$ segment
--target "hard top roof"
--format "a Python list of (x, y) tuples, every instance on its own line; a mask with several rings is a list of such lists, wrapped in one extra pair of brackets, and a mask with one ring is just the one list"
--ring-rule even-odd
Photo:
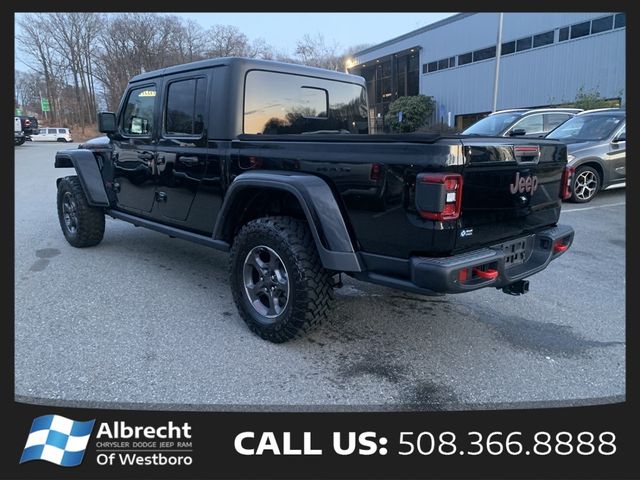
[(362, 77), (341, 72), (308, 66), (268, 60), (254, 59), (239, 57), (221, 57), (172, 66), (148, 72), (142, 73), (133, 77), (130, 81), (131, 83), (167, 75), (205, 68), (220, 66), (240, 65), (247, 69), (259, 69), (280, 71), (290, 73), (303, 75), (314, 76), (364, 85), (364, 80)]

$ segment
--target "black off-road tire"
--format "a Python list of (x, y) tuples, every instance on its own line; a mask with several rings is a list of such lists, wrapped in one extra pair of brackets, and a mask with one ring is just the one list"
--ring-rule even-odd
[[(69, 176), (62, 179), (58, 185), (57, 202), (58, 215), (61, 228), (66, 239), (72, 246), (80, 248), (88, 247), (96, 245), (101, 241), (104, 235), (105, 225), (105, 217), (103, 209), (90, 206), (88, 203), (80, 182), (77, 176)], [(65, 213), (68, 213), (70, 203), (75, 214), (74, 221), (65, 218)], [(67, 207), (65, 207), (65, 201), (67, 201)]]
[[(598, 171), (593, 167), (586, 165), (582, 165), (577, 168), (573, 176), (573, 180), (571, 196), (569, 200), (574, 203), (587, 203), (594, 199), (602, 185), (602, 179)], [(588, 184), (588, 188), (584, 187)]]
[[(323, 268), (312, 235), (306, 222), (291, 217), (281, 216), (261, 218), (251, 221), (244, 225), (235, 237), (230, 256), (230, 273), (232, 294), (240, 315), (252, 331), (264, 339), (276, 343), (281, 343), (309, 332), (327, 318), (333, 299), (333, 282), (331, 273)], [(264, 246), (275, 252), (284, 266), (289, 286), (288, 300), (283, 310), (274, 319), (263, 315), (252, 305), (248, 291), (245, 287), (245, 262), (253, 249)]]

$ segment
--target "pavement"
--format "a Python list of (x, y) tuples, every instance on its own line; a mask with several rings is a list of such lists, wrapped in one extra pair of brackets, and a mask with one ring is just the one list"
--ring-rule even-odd
[(588, 205), (564, 204), (561, 222), (572, 225), (576, 232), (573, 248), (542, 272), (530, 278), (530, 293), (516, 298), (493, 289), (440, 297), (423, 297), (345, 278), (329, 321), (305, 338), (277, 345), (262, 340), (250, 332), (237, 313), (228, 287), (227, 254), (108, 218), (104, 240), (96, 247), (76, 250), (65, 241), (57, 219), (55, 178), (73, 174), (73, 169), (53, 169), (55, 151), (78, 146), (28, 142), (15, 149), (15, 396), (21, 402), (68, 406), (194, 410), (453, 410), (609, 403), (625, 400), (625, 189), (605, 191)]

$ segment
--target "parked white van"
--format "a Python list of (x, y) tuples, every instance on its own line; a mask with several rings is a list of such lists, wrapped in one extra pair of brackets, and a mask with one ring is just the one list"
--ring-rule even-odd
[(69, 142), (73, 142), (72, 138), (69, 128), (58, 128), (48, 127), (46, 128), (40, 128), (37, 134), (31, 135), (31, 141), (46, 141)]

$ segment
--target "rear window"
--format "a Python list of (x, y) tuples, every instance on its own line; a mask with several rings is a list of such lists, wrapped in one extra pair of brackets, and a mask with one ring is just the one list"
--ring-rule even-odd
[(247, 73), (245, 84), (244, 119), (244, 134), (289, 134), (330, 132), (331, 133), (368, 133), (367, 104), (364, 88), (359, 85), (343, 82), (268, 71), (254, 70)]
[(206, 78), (195, 78), (185, 80), (175, 81), (169, 84), (168, 89), (165, 111), (165, 133), (169, 135), (192, 135), (197, 136), (203, 134), (206, 102)]
[(58, 129), (58, 133), (61, 134), (66, 134), (67, 132), (67, 130), (65, 129)]

